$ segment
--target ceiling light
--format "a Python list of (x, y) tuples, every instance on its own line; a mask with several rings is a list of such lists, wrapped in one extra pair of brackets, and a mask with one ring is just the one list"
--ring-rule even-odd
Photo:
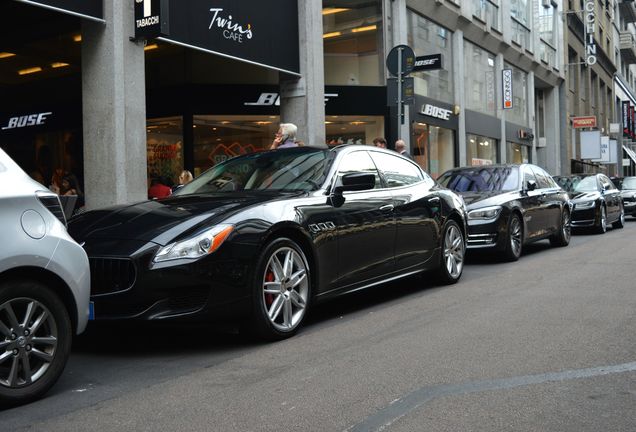
[(325, 121), (326, 126), (327, 125), (332, 124), (334, 123), (330, 121)]
[(30, 74), (37, 73), (42, 71), (42, 68), (40, 67), (33, 67), (25, 69), (19, 70), (18, 69), (18, 74), (21, 75), (25, 75)]
[(59, 68), (68, 67), (69, 65), (68, 63), (60, 62), (53, 62), (55, 63), (51, 63), (51, 67), (55, 69), (55, 68)]
[(151, 44), (144, 47), (144, 51), (148, 51), (157, 49), (160, 47), (156, 44)]
[(0, 52), (0, 59), (9, 58), (15, 56), (16, 54), (8, 52)]
[(326, 8), (322, 10), (322, 15), (329, 15), (344, 12), (351, 10), (347, 8)]
[(323, 34), (323, 39), (335, 37), (340, 36), (342, 33), (338, 31), (334, 32), (332, 32)]
[(375, 30), (377, 29), (377, 25), (372, 25), (368, 26), (355, 28), (351, 30), (354, 33), (363, 32)]
[(73, 36), (73, 41), (76, 42), (81, 42), (82, 40), (82, 36), (79, 34)]

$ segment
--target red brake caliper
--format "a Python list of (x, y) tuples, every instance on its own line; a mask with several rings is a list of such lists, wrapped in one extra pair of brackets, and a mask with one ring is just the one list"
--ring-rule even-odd
[[(265, 293), (265, 301), (267, 306), (271, 306), (274, 300), (274, 295), (270, 293)], [(265, 282), (273, 282), (275, 279), (274, 273), (270, 270), (266, 273), (265, 278)]]

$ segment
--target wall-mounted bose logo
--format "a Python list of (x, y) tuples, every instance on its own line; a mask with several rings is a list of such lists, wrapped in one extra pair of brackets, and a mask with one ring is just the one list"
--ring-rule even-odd
[(45, 112), (41, 113), (28, 115), (16, 117), (11, 117), (8, 122), (7, 126), (2, 127), (2, 130), (14, 129), (19, 128), (42, 125), (46, 123), (47, 116), (52, 115), (52, 112)]
[[(261, 93), (257, 101), (253, 102), (245, 102), (244, 105), (249, 106), (280, 106), (280, 98), (279, 93)], [(336, 98), (340, 95), (337, 93), (325, 93), (325, 104), (331, 98)]]
[(452, 113), (452, 111), (438, 107), (428, 104), (427, 104), (422, 107), (421, 113), (424, 115), (433, 117), (438, 118), (444, 120), (449, 120)]

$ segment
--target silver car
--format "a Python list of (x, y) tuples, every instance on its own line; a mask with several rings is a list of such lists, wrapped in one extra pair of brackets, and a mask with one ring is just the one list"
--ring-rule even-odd
[(73, 334), (79, 334), (85, 329), (89, 316), (90, 274), (86, 252), (67, 234), (65, 217), (58, 196), (30, 178), (9, 156), (0, 149), (0, 406), (5, 406), (26, 403), (43, 395), (56, 381), (62, 373), (69, 355)]

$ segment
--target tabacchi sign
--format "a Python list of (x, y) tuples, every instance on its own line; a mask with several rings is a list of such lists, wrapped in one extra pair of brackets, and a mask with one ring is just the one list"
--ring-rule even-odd
[(585, 38), (585, 63), (589, 66), (596, 64), (597, 60), (597, 55), (596, 57), (597, 49), (594, 38), (596, 17), (595, 16), (595, 0), (586, 0), (584, 10)]

